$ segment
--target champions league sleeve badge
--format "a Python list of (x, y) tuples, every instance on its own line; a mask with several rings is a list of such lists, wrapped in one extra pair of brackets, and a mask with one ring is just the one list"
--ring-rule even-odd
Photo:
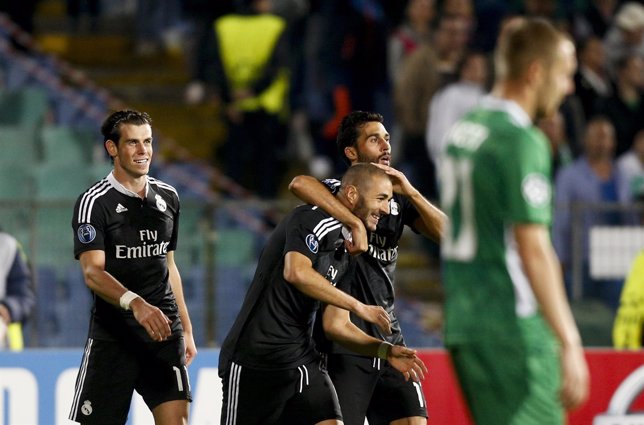
[(318, 252), (319, 247), (319, 243), (315, 235), (313, 234), (308, 234), (305, 239), (306, 244), (310, 251), (315, 254)]
[(95, 239), (96, 235), (96, 229), (90, 224), (83, 224), (78, 228), (77, 233), (78, 240), (83, 244), (87, 244), (91, 242)]

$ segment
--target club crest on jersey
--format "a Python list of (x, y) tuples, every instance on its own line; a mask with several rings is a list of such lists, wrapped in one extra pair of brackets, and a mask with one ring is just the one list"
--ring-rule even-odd
[(398, 215), (400, 210), (400, 207), (398, 203), (393, 199), (391, 199), (389, 203), (390, 210), (390, 214), (393, 215)]
[(77, 233), (78, 240), (82, 243), (87, 244), (91, 242), (95, 239), (96, 235), (96, 231), (94, 227), (90, 224), (83, 224), (78, 228)]
[(319, 243), (315, 235), (314, 234), (310, 234), (305, 237), (306, 244), (310, 251), (315, 254), (318, 252), (319, 247)]
[(155, 195), (156, 205), (159, 210), (163, 212), (167, 209), (167, 205), (165, 201), (159, 194)]

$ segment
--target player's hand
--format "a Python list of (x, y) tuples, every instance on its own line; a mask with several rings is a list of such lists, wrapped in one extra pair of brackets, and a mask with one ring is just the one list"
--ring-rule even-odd
[(637, 349), (641, 347), (642, 327), (644, 318), (638, 304), (624, 299), (626, 297), (622, 297), (622, 302), (618, 310), (613, 327), (613, 344), (616, 349)]
[(577, 407), (583, 403), (587, 398), (589, 393), (589, 373), (582, 346), (570, 346), (568, 347), (562, 347), (561, 352), (562, 380), (562, 385), (560, 393), (560, 397), (563, 405), (566, 409), (572, 409)]
[(391, 319), (384, 308), (379, 306), (361, 304), (361, 306), (355, 313), (357, 316), (366, 321), (375, 324), (379, 328), (384, 335), (391, 335)]
[(368, 241), (367, 232), (365, 227), (361, 220), (357, 220), (357, 222), (350, 228), (351, 232), (351, 239), (345, 239), (345, 246), (350, 255), (358, 255), (362, 253), (367, 251), (368, 247)]
[(410, 379), (416, 382), (424, 379), (428, 370), (424, 363), (417, 356), (415, 350), (403, 346), (393, 345), (388, 355), (387, 360), (390, 364), (393, 367), (404, 375), (406, 382)]
[(375, 166), (385, 171), (386, 174), (391, 177), (394, 192), (407, 196), (411, 196), (416, 190), (404, 174), (400, 171), (392, 167), (383, 164), (377, 163), (371, 163)]
[(185, 351), (186, 361), (186, 366), (189, 366), (197, 354), (197, 350), (196, 346), (192, 332), (184, 332)]
[(140, 325), (143, 326), (153, 340), (158, 341), (164, 341), (170, 336), (171, 332), (170, 326), (171, 322), (169, 318), (158, 308), (149, 304), (143, 298), (139, 297), (134, 299), (130, 305), (135, 318)]

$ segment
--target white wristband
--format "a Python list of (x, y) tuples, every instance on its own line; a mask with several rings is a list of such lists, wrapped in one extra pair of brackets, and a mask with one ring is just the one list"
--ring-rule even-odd
[(386, 360), (388, 356), (390, 349), (393, 345), (389, 342), (383, 341), (379, 346), (377, 352), (377, 357), (381, 359)]
[(120, 306), (124, 309), (126, 310), (130, 310), (130, 305), (131, 303), (134, 299), (139, 297), (140, 296), (131, 291), (127, 291), (120, 297), (119, 302)]

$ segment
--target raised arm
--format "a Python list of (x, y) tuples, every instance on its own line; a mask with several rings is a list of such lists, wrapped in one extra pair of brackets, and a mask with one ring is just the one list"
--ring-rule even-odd
[(186, 362), (188, 366), (197, 354), (197, 350), (193, 334), (192, 326), (184, 296), (181, 277), (175, 262), (174, 259), (174, 251), (169, 251), (167, 254), (167, 259), (169, 274), (169, 281), (177, 304), (184, 333), (184, 337), (186, 353)]
[[(86, 285), (97, 295), (114, 306), (122, 307), (120, 302), (122, 297), (129, 290), (124, 286), (109, 273), (105, 269), (105, 255), (104, 251), (98, 250), (91, 250), (81, 253), (79, 258)], [(152, 339), (159, 341), (165, 340), (171, 334), (169, 318), (158, 308), (148, 303), (140, 296), (137, 296), (129, 301), (129, 307), (132, 311), (137, 322), (144, 327)]]
[(347, 250), (353, 255), (359, 254), (366, 251), (368, 247), (367, 232), (361, 220), (357, 217), (332, 194), (327, 187), (313, 177), (304, 175), (300, 175), (295, 177), (289, 185), (289, 190), (303, 201), (309, 204), (316, 205), (342, 223), (350, 229), (352, 234), (352, 241), (346, 241)]
[(386, 165), (373, 163), (378, 167), (386, 171), (387, 174), (392, 177), (393, 186), (394, 192), (404, 195), (408, 198), (418, 212), (420, 216), (414, 223), (414, 227), (422, 234), (426, 237), (436, 242), (440, 242), (443, 234), (446, 216), (442, 211), (427, 200), (411, 183), (402, 172)]
[(307, 257), (296, 251), (291, 251), (286, 254), (283, 276), (285, 280), (293, 285), (301, 292), (310, 297), (320, 301), (352, 312), (362, 319), (375, 324), (387, 335), (391, 335), (391, 320), (384, 308), (377, 306), (365, 305), (348, 294), (338, 289), (331, 284), (313, 268), (311, 260)]
[(371, 336), (365, 333), (351, 322), (349, 311), (329, 305), (324, 308), (323, 319), (323, 328), (327, 337), (339, 343), (349, 349), (361, 355), (386, 359), (396, 369), (404, 375), (406, 380), (410, 378), (416, 381), (422, 380), (427, 369), (423, 362), (416, 355), (416, 351), (403, 346), (393, 345)]
[(518, 251), (531, 286), (543, 314), (559, 341), (561, 346), (562, 383), (561, 396), (564, 407), (571, 408), (578, 406), (587, 398), (589, 389), (589, 374), (583, 351), (581, 340), (571, 311), (567, 301), (561, 273), (555, 253), (550, 242), (548, 232), (545, 226), (537, 224), (520, 224), (514, 226), (514, 233), (518, 246)]

